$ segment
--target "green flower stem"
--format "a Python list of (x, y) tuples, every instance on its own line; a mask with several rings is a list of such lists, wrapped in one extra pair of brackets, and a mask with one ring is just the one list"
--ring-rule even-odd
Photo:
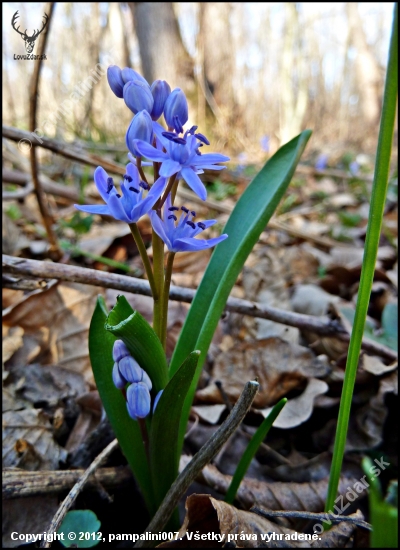
[(157, 299), (154, 299), (153, 310), (153, 328), (160, 340), (161, 338), (163, 295), (164, 281), (164, 244), (161, 238), (153, 230), (152, 235), (153, 256), (154, 276)]
[(142, 437), (143, 444), (145, 451), (148, 463), (149, 465), (150, 463), (150, 454), (149, 441), (149, 437), (147, 429), (145, 420), (139, 417), (137, 421), (139, 426)]
[(142, 260), (144, 265), (151, 289), (153, 298), (155, 301), (158, 297), (158, 294), (154, 278), (153, 273), (152, 267), (149, 259), (145, 245), (136, 223), (131, 223), (133, 224), (129, 224), (130, 229), (139, 251)]
[(351, 405), (362, 339), (374, 274), (388, 183), (397, 98), (398, 56), (398, 32), (397, 28), (398, 8), (395, 2), (392, 32), (390, 45), (379, 135), (377, 149), (376, 162), (364, 254), (354, 322), (350, 341), (340, 406), (330, 476), (326, 506), (325, 511), (332, 511), (337, 492), (345, 448)]
[(141, 163), (141, 157), (137, 157), (137, 166), (139, 173), (141, 177), (144, 182), (148, 183), (147, 177), (146, 176), (143, 170)]
[(161, 336), (160, 339), (165, 350), (166, 348), (167, 322), (168, 318), (169, 291), (171, 282), (173, 264), (175, 253), (173, 252), (169, 252), (168, 256), (166, 269), (165, 273), (165, 277), (163, 293), (162, 316)]

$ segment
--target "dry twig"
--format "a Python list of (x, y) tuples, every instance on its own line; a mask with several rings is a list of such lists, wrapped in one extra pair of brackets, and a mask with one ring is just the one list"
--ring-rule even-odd
[[(148, 281), (122, 275), (107, 273), (102, 271), (55, 263), (26, 259), (3, 255), (2, 260), (3, 272), (15, 275), (49, 279), (55, 279), (117, 289), (122, 291), (151, 296), (151, 291)], [(296, 327), (302, 330), (307, 330), (323, 336), (330, 336), (335, 337), (345, 342), (349, 342), (349, 334), (338, 320), (325, 320), (318, 317), (297, 313), (259, 304), (249, 301), (230, 297), (227, 302), (225, 310), (255, 317), (267, 319), (283, 324)], [(391, 361), (397, 360), (397, 352), (383, 345), (368, 339), (363, 339), (362, 349)], [(170, 289), (170, 300), (191, 303), (196, 292), (194, 289), (185, 288), (172, 285)]]
[[(48, 538), (56, 532), (60, 526), (66, 514), (73, 504), (89, 478), (101, 464), (118, 446), (118, 441), (115, 439), (101, 452), (74, 486), (69, 493), (60, 506), (51, 523), (47, 531)], [(47, 542), (47, 540), (43, 540), (40, 545), (41, 548), (48, 548), (51, 546), (51, 542)]]

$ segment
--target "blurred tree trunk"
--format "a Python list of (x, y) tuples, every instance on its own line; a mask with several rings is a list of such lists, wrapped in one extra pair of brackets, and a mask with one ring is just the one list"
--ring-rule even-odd
[(346, 2), (346, 10), (348, 18), (350, 45), (355, 47), (357, 54), (355, 60), (355, 69), (357, 81), (358, 92), (360, 96), (361, 109), (365, 122), (370, 126), (376, 125), (379, 121), (381, 105), (380, 97), (382, 80), (378, 63), (367, 42), (360, 15), (357, 2)]
[(183, 44), (173, 6), (171, 2), (134, 2), (129, 4), (133, 14), (135, 31), (138, 39), (143, 75), (150, 84), (156, 79), (165, 79), (173, 88), (178, 86), (186, 90), (193, 88), (193, 62)]
[(298, 9), (296, 3), (290, 2), (284, 3), (285, 19), (285, 29), (284, 33), (280, 80), (281, 84), (280, 92), (281, 100), (281, 112), (280, 139), (282, 144), (293, 138), (300, 132), (303, 119), (306, 111), (308, 100), (308, 88), (306, 74), (304, 48), (302, 42), (302, 35), (300, 29)]
[(217, 2), (200, 2), (200, 31), (202, 35), (204, 56), (203, 60), (204, 66), (203, 72), (205, 81), (217, 104), (227, 119), (231, 119), (235, 104), (233, 88), (234, 60), (234, 51), (230, 25), (231, 4), (227, 2), (215, 3)]

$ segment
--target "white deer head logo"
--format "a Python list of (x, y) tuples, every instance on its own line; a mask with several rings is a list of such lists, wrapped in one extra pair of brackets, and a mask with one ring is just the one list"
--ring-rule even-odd
[(16, 28), (16, 23), (19, 16), (18, 11), (16, 11), (12, 18), (12, 26), (17, 33), (21, 35), (25, 43), (26, 52), (29, 54), (33, 51), (35, 45), (35, 41), (46, 26), (48, 22), (48, 18), (47, 14), (44, 14), (44, 20), (42, 24), (42, 29), (38, 30), (34, 30), (33, 34), (30, 37), (27, 33), (27, 30), (23, 33), (19, 31), (20, 27)]

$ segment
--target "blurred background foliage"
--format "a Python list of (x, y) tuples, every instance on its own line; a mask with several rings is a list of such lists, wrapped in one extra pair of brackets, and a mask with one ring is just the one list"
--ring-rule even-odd
[[(105, 75), (93, 77), (99, 62), (106, 68), (109, 64), (132, 67), (150, 80), (165, 79), (174, 87), (179, 86), (186, 92), (190, 103), (190, 124), (195, 123), (211, 139), (213, 147), (229, 154), (240, 162), (259, 162), (306, 127), (314, 130), (311, 149), (326, 153), (333, 162), (348, 150), (370, 154), (375, 151), (392, 14), (392, 3), (376, 2), (295, 3), (211, 2), (68, 3), (56, 3), (41, 80), (38, 118), (40, 131), (46, 136), (68, 141), (77, 140), (107, 143), (124, 152), (124, 134), (131, 115), (122, 100), (118, 100), (109, 89)], [(27, 129), (29, 102), (29, 81), (34, 62), (13, 58), (25, 52), (23, 41), (11, 26), (12, 15), (19, 10), (19, 24), (30, 33), (41, 25), (45, 3), (7, 3), (3, 4), (3, 124)], [(79, 89), (82, 98), (72, 106), (67, 101)]]

